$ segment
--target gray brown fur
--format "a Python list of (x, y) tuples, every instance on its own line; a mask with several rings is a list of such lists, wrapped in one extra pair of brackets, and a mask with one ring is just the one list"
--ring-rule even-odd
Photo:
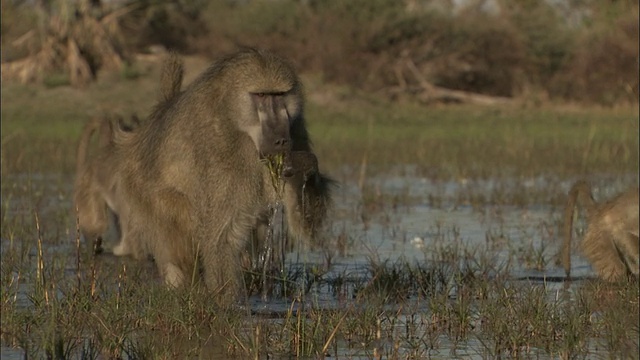
[[(195, 275), (202, 273), (205, 284), (210, 291), (221, 293), (223, 301), (242, 295), (240, 257), (261, 214), (273, 198), (273, 191), (265, 181), (265, 166), (260, 157), (295, 151), (312, 152), (304, 118), (302, 88), (297, 76), (290, 64), (270, 53), (249, 49), (223, 58), (215, 63), (179, 95), (168, 102), (162, 111), (157, 111), (118, 150), (125, 193), (131, 205), (131, 220), (138, 224), (136, 236), (151, 252), (166, 283), (172, 286), (183, 286)], [(328, 180), (317, 174), (307, 181), (306, 192), (310, 204), (327, 204), (329, 199)], [(298, 222), (300, 232), (313, 235), (324, 220), (326, 206), (318, 205), (317, 211)], [(288, 193), (296, 204), (303, 199), (293, 190)], [(296, 182), (294, 175), (288, 182)]]
[[(316, 156), (310, 151), (292, 151), (289, 155), (292, 174), (284, 177), (285, 184), (284, 193), (281, 200), (284, 205), (289, 234), (297, 241), (317, 241), (320, 229), (324, 222), (328, 209), (331, 204), (331, 188), (335, 185), (334, 181), (320, 172)], [(259, 218), (255, 236), (257, 246), (263, 245), (264, 239), (264, 228), (268, 226), (268, 211)], [(269, 172), (264, 171), (264, 183), (269, 188), (272, 181)], [(269, 203), (273, 204), (279, 200), (275, 191), (269, 191), (270, 197)]]
[(573, 217), (574, 209), (579, 199), (585, 209), (588, 223), (587, 231), (580, 245), (581, 251), (590, 262), (599, 276), (604, 280), (613, 281), (622, 279), (626, 275), (630, 273), (638, 276), (639, 270), (639, 202), (638, 189), (631, 189), (604, 203), (598, 204), (593, 199), (590, 185), (584, 181), (577, 181), (570, 190), (564, 217), (564, 227), (563, 231), (564, 239), (562, 258), (567, 277), (570, 277), (571, 263), (571, 241), (573, 229)]
[(87, 240), (92, 241), (94, 248), (96, 252), (101, 252), (103, 237), (108, 227), (110, 215), (106, 206), (104, 198), (101, 193), (97, 191), (95, 181), (98, 169), (98, 164), (94, 161), (87, 161), (92, 136), (97, 130), (99, 137), (97, 152), (101, 152), (109, 146), (110, 140), (110, 123), (101, 117), (93, 117), (84, 127), (77, 147), (76, 168), (76, 174), (74, 190), (74, 205), (77, 212), (79, 227), (82, 234)]
[[(273, 265), (277, 265), (284, 260), (281, 252), (290, 251), (294, 244), (305, 246), (309, 244), (318, 245), (321, 241), (320, 231), (325, 220), (327, 212), (331, 205), (331, 191), (336, 182), (319, 171), (317, 156), (310, 151), (291, 151), (288, 161), (290, 174), (283, 176), (284, 184), (284, 190), (281, 199), (273, 187), (273, 181), (265, 165), (264, 182), (269, 194), (269, 206), (261, 213), (253, 230), (251, 241), (247, 246), (245, 257), (243, 263), (245, 268), (250, 268), (254, 271), (263, 269), (264, 263), (265, 250), (272, 246), (271, 250)], [(274, 230), (272, 222), (278, 220), (273, 214), (274, 207), (278, 202), (284, 205), (284, 217), (287, 221), (285, 230), (287, 234), (284, 238), (272, 237), (278, 240), (274, 243), (268, 243), (269, 229)]]
[(177, 94), (181, 91), (182, 84), (184, 76), (184, 63), (177, 53), (172, 52), (164, 59), (160, 77), (160, 102), (166, 102), (173, 98)]
[[(114, 255), (132, 255), (137, 258), (141, 258), (146, 255), (136, 242), (132, 242), (126, 225), (129, 219), (122, 216), (126, 213), (127, 205), (118, 190), (119, 179), (117, 169), (119, 165), (114, 158), (113, 153), (119, 144), (127, 142), (131, 132), (140, 126), (140, 121), (137, 116), (133, 115), (130, 122), (126, 124), (122, 117), (105, 115), (92, 118), (85, 126), (78, 145), (76, 164), (76, 176), (74, 196), (74, 204), (77, 210), (80, 230), (85, 239), (93, 239), (95, 252), (102, 252), (103, 237), (111, 222), (115, 226), (120, 237), (120, 243), (113, 248)], [(165, 60), (162, 70), (160, 85), (160, 104), (155, 108), (162, 108), (162, 104), (166, 102), (179, 93), (184, 73), (183, 63), (174, 53)], [(96, 152), (91, 160), (87, 159), (92, 136), (97, 130), (99, 134), (99, 140)], [(126, 224), (120, 223), (122, 219)]]
[[(85, 239), (93, 239), (95, 252), (102, 252), (102, 240), (110, 224), (113, 224), (124, 243), (126, 229), (120, 227), (120, 216), (124, 213), (126, 204), (117, 191), (118, 181), (115, 170), (118, 166), (111, 155), (119, 138), (123, 138), (130, 131), (121, 116), (104, 115), (92, 118), (85, 126), (78, 145), (76, 178), (74, 196), (74, 203), (77, 213), (80, 230)], [(90, 140), (95, 131), (99, 132), (99, 139), (97, 148), (91, 160), (87, 159), (90, 145)], [(136, 120), (134, 115), (131, 126), (135, 126)]]

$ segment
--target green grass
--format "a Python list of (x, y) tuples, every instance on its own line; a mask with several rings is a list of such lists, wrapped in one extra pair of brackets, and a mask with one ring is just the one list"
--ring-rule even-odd
[(638, 116), (635, 110), (606, 110), (600, 109), (568, 110), (548, 108), (529, 109), (516, 107), (500, 108), (469, 106), (441, 107), (430, 108), (418, 105), (385, 103), (362, 106), (347, 110), (329, 111), (309, 105), (310, 127), (322, 159), (329, 163), (358, 165), (365, 153), (370, 164), (386, 165), (401, 163), (416, 164), (425, 171), (431, 168), (446, 169), (444, 177), (469, 176), (482, 176), (488, 172), (493, 176), (502, 174), (532, 176), (550, 173), (575, 176), (586, 173), (611, 172), (631, 172), (638, 168)]
[[(633, 107), (612, 109), (596, 107), (558, 106), (527, 107), (518, 105), (498, 107), (466, 106), (428, 106), (405, 102), (391, 102), (375, 96), (315, 83), (313, 77), (304, 77), (311, 83), (309, 99), (316, 92), (334, 92), (340, 100), (329, 105), (308, 101), (306, 115), (312, 137), (323, 168), (332, 172), (346, 164), (359, 165), (365, 156), (370, 170), (384, 172), (397, 163), (418, 165), (418, 172), (429, 173), (435, 168), (442, 178), (494, 177), (503, 175), (533, 177), (549, 173), (574, 177), (592, 173), (629, 173), (638, 170), (638, 109)], [(143, 76), (129, 81), (116, 74), (104, 74), (99, 82), (82, 89), (64, 87), (48, 88), (3, 83), (2, 96), (2, 127), (3, 150), (8, 152), (2, 168), (24, 171), (23, 164), (12, 163), (15, 158), (30, 158), (38, 164), (32, 168), (51, 169), (54, 163), (38, 157), (38, 153), (48, 154), (55, 145), (64, 169), (71, 169), (75, 144), (83, 124), (90, 116), (106, 112), (118, 112), (126, 116), (134, 112), (143, 117), (149, 112), (157, 96), (158, 67), (148, 65)]]

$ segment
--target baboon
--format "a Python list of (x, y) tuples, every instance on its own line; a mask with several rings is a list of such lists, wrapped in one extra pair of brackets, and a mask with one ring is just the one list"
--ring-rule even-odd
[[(285, 230), (296, 240), (317, 240), (318, 227), (322, 224), (330, 198), (328, 189), (337, 183), (319, 172), (317, 158), (312, 152), (302, 151), (292, 151), (286, 162), (291, 168), (282, 170), (291, 171), (290, 175), (296, 177), (290, 177), (287, 182), (298, 191), (288, 191), (286, 199), (278, 199), (277, 193), (266, 191), (270, 196), (269, 207), (259, 216), (253, 232), (253, 242), (247, 246), (249, 252), (257, 255), (255, 251), (270, 246), (266, 244), (267, 232), (270, 227), (272, 205), (279, 201), (284, 204), (285, 216), (289, 225)], [(165, 66), (164, 77), (160, 85), (166, 88), (161, 90), (161, 94), (168, 94), (164, 100), (169, 99), (180, 90), (182, 79), (182, 72), (173, 71), (173, 67)], [(264, 167), (264, 178), (266, 189), (270, 190), (274, 184), (269, 169)], [(309, 149), (309, 141), (307, 133), (302, 133), (303, 137), (294, 142), (298, 143), (300, 149)], [(317, 180), (317, 184), (307, 190), (303, 185), (312, 175)], [(301, 206), (318, 209), (314, 211), (305, 211)], [(291, 245), (287, 242), (281, 245), (288, 249)], [(301, 216), (307, 216), (306, 221), (302, 220)], [(289, 235), (284, 240), (289, 241)]]
[[(298, 240), (317, 240), (318, 231), (324, 220), (327, 208), (330, 204), (330, 190), (335, 185), (335, 181), (320, 172), (317, 158), (312, 151), (291, 151), (285, 161), (289, 168), (285, 168), (283, 176), (286, 181), (282, 199), (278, 199), (277, 191), (272, 187), (274, 182), (266, 167), (264, 173), (264, 181), (266, 188), (270, 206), (280, 200), (284, 206), (288, 232)], [(264, 243), (264, 232), (260, 229), (268, 226), (268, 208), (259, 217), (256, 227), (258, 243)], [(314, 183), (309, 186), (310, 180)]]
[[(118, 249), (126, 245), (125, 230), (121, 228), (120, 219), (125, 205), (124, 200), (119, 197), (116, 187), (117, 179), (114, 174), (117, 164), (113, 162), (111, 154), (117, 141), (139, 126), (139, 120), (136, 115), (132, 116), (130, 123), (125, 123), (121, 116), (105, 114), (106, 115), (93, 117), (85, 126), (81, 135), (78, 147), (76, 163), (76, 177), (74, 195), (74, 203), (78, 218), (80, 231), (86, 240), (92, 239), (95, 253), (102, 253), (103, 236), (111, 223), (115, 226), (118, 235), (122, 241), (113, 250), (116, 255), (122, 255)], [(92, 159), (87, 161), (90, 139), (97, 130), (99, 138), (98, 147)]]
[(101, 152), (109, 146), (111, 136), (110, 121), (101, 117), (93, 117), (84, 127), (77, 147), (76, 166), (76, 175), (74, 189), (74, 203), (78, 218), (80, 231), (86, 240), (91, 240), (93, 244), (94, 250), (97, 254), (102, 251), (102, 237), (106, 231), (109, 223), (110, 214), (105, 205), (105, 200), (101, 193), (94, 189), (96, 180), (97, 162), (88, 162), (87, 157), (89, 149), (89, 144), (92, 136), (97, 130), (99, 137), (98, 151)]
[(600, 277), (605, 280), (612, 281), (619, 279), (629, 273), (639, 276), (639, 197), (638, 189), (631, 189), (604, 203), (598, 204), (593, 199), (590, 185), (582, 180), (575, 183), (570, 190), (564, 217), (564, 242), (562, 254), (563, 263), (567, 277), (570, 278), (571, 263), (570, 258), (574, 208), (579, 199), (585, 209), (588, 225), (586, 233), (580, 247), (583, 254), (590, 262)]
[[(117, 190), (118, 179), (116, 170), (118, 166), (112, 154), (118, 143), (124, 142), (131, 132), (140, 126), (140, 121), (136, 115), (132, 116), (131, 120), (127, 125), (122, 117), (105, 116), (101, 117), (94, 117), (85, 125), (78, 144), (76, 163), (76, 176), (74, 196), (74, 204), (76, 208), (81, 232), (86, 239), (92, 239), (95, 253), (102, 252), (102, 238), (110, 223), (114, 224), (121, 240), (113, 249), (114, 255), (133, 255), (138, 258), (144, 255), (139, 251), (134, 251), (136, 247), (131, 245), (126, 234), (126, 230), (121, 226), (120, 219), (126, 208), (125, 200), (119, 194)], [(182, 62), (175, 54), (171, 54), (165, 61), (162, 68), (159, 105), (155, 106), (157, 111), (162, 108), (162, 104), (168, 101), (180, 91), (184, 72), (184, 67)], [(98, 147), (91, 162), (87, 159), (91, 137), (97, 131), (99, 136)]]
[[(250, 268), (254, 271), (265, 271), (269, 268), (274, 271), (280, 271), (284, 263), (284, 253), (291, 250), (294, 244), (306, 243), (311, 240), (317, 245), (319, 227), (323, 223), (326, 210), (329, 205), (331, 188), (336, 186), (336, 182), (319, 172), (317, 157), (312, 152), (302, 151), (291, 151), (289, 160), (284, 162), (290, 165), (290, 169), (283, 169), (284, 175), (287, 179), (284, 191), (277, 191), (278, 182), (265, 167), (264, 180), (270, 199), (268, 206), (257, 218), (257, 223), (252, 232), (251, 242), (247, 244), (246, 256), (243, 260), (244, 268)], [(283, 220), (287, 225), (278, 230), (285, 232), (276, 234), (275, 222)], [(313, 186), (306, 187), (311, 178), (314, 182)], [(283, 210), (283, 214), (276, 216), (276, 212)]]
[(220, 293), (223, 301), (241, 296), (241, 277), (240, 256), (260, 216), (267, 208), (275, 193), (266, 180), (265, 159), (284, 155), (284, 199), (293, 199), (289, 226), (296, 231), (313, 236), (323, 221), (329, 201), (329, 179), (314, 171), (308, 178), (297, 176), (294, 168), (296, 152), (311, 153), (311, 146), (303, 114), (302, 86), (292, 66), (284, 60), (266, 51), (246, 49), (222, 58), (214, 63), (183, 91), (169, 100), (164, 111), (154, 113), (117, 151), (123, 190), (131, 207), (130, 221), (136, 222), (130, 227), (136, 230), (135, 238), (146, 246), (154, 258), (160, 274), (168, 285), (178, 287), (186, 284), (186, 280), (201, 274), (207, 289)]

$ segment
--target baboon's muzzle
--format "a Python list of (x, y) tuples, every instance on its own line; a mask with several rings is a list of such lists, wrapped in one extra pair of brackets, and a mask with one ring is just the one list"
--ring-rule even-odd
[(254, 100), (261, 126), (261, 133), (262, 137), (259, 150), (262, 156), (266, 156), (287, 153), (291, 150), (290, 125), (290, 120), (288, 112), (285, 106), (284, 95), (280, 94), (255, 94)]

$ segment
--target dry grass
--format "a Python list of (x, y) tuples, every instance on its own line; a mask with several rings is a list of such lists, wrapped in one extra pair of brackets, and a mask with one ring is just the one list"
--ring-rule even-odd
[[(118, 19), (130, 9), (124, 8), (116, 10), (99, 19), (95, 17), (88, 2), (83, 0), (75, 3), (65, 0), (60, 2), (57, 11), (57, 15), (47, 14), (41, 9), (40, 13), (41, 21), (46, 24), (38, 30), (32, 30), (32, 36), (39, 38), (39, 45), (34, 53), (24, 59), (2, 64), (2, 79), (18, 79), (21, 83), (44, 82), (53, 85), (60, 85), (66, 83), (76, 87), (85, 86), (90, 82), (94, 80), (99, 69), (112, 70), (122, 70), (129, 55), (122, 46), (122, 33), (118, 24)], [(62, 78), (56, 80), (55, 74), (62, 74)]]

